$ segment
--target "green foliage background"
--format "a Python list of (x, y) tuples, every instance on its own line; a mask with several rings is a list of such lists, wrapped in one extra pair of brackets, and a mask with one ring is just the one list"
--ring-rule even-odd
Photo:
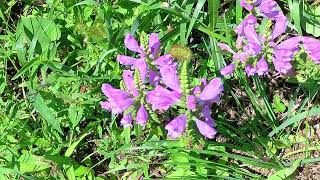
[[(118, 125), (118, 118), (100, 108), (100, 103), (103, 99), (100, 89), (102, 83), (110, 83), (117, 87), (121, 79), (122, 68), (116, 60), (116, 54), (127, 54), (123, 41), (125, 35), (130, 32), (137, 37), (142, 33), (158, 32), (161, 39), (163, 51), (168, 52), (171, 46), (176, 44), (185, 45), (191, 48), (194, 54), (190, 73), (194, 81), (199, 77), (215, 77), (217, 72), (231, 59), (217, 48), (217, 42), (224, 42), (231, 46), (235, 44), (233, 28), (243, 19), (243, 13), (238, 0), (229, 1), (211, 0), (83, 0), (34, 0), (12, 1), (6, 0), (0, 3), (0, 179), (128, 179), (151, 178), (164, 177), (168, 178), (223, 179), (264, 179), (268, 176), (263, 172), (276, 173), (268, 179), (283, 179), (293, 175), (297, 168), (320, 160), (312, 156), (312, 152), (319, 149), (317, 133), (311, 122), (319, 120), (319, 85), (312, 83), (299, 83), (275, 79), (279, 82), (270, 86), (270, 79), (247, 78), (242, 71), (237, 71), (233, 79), (225, 79), (225, 94), (223, 102), (213, 110), (221, 140), (213, 141), (201, 141), (202, 148), (196, 149), (186, 148), (187, 141), (167, 141), (161, 128), (141, 134), (138, 138), (130, 137), (133, 132), (123, 131)], [(292, 25), (299, 34), (311, 34), (318, 38), (319, 8), (311, 6), (301, 1), (288, 0), (280, 3), (288, 9), (287, 15), (291, 18)], [(280, 89), (289, 85), (293, 90), (284, 94)], [(231, 117), (227, 110), (232, 108), (237, 112)]]

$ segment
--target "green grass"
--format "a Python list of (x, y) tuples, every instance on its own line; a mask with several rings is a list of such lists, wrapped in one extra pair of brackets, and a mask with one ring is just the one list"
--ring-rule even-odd
[[(219, 75), (219, 70), (230, 62), (230, 57), (219, 50), (217, 43), (224, 42), (232, 46), (235, 41), (233, 29), (241, 20), (244, 15), (238, 1), (173, 0), (166, 5), (164, 1), (154, 0), (124, 0), (112, 1), (74, 0), (22, 1), (7, 0), (0, 3), (0, 179), (95, 179), (140, 178), (151, 179), (159, 177), (172, 179), (176, 178), (199, 179), (264, 179), (268, 177), (256, 169), (273, 170), (277, 172), (273, 177), (284, 178), (292, 175), (297, 168), (305, 164), (319, 162), (309, 153), (319, 148), (315, 132), (310, 122), (312, 118), (320, 116), (318, 88), (311, 92), (301, 84), (288, 82), (280, 79), (277, 86), (269, 88), (269, 79), (256, 77), (248, 78), (243, 71), (237, 71), (233, 77), (225, 80), (225, 91), (222, 104), (217, 105), (214, 115), (221, 140), (202, 140), (198, 142), (202, 148), (188, 148), (187, 140), (173, 141), (166, 140), (165, 132), (162, 126), (145, 132), (138, 129), (124, 130), (118, 125), (119, 117), (101, 109), (100, 102), (104, 100), (100, 88), (102, 83), (110, 83), (118, 88), (121, 77), (122, 67), (116, 60), (117, 54), (128, 54), (123, 43), (124, 36), (129, 32), (138, 37), (141, 33), (159, 32), (164, 52), (168, 52), (171, 46), (177, 44), (185, 45), (191, 48), (194, 54), (190, 78), (194, 80), (199, 77), (214, 77)], [(302, 6), (294, 1), (288, 1), (289, 10), (288, 14), (299, 34), (311, 30), (310, 24), (305, 25), (305, 12), (295, 12), (296, 8)], [(287, 84), (294, 90), (278, 102), (273, 102), (276, 91)], [(230, 118), (229, 109), (236, 109), (236, 115)], [(277, 111), (278, 106), (285, 106), (284, 112)], [(293, 150), (299, 143), (303, 148)], [(248, 103), (252, 106), (248, 114)], [(238, 95), (241, 91), (246, 95)]]

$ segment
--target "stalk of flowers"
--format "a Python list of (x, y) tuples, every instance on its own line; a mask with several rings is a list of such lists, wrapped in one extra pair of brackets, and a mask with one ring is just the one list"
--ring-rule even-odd
[(149, 106), (146, 103), (145, 89), (147, 84), (156, 84), (159, 78), (155, 72), (151, 68), (151, 60), (158, 59), (160, 52), (160, 41), (157, 34), (153, 33), (149, 36), (148, 42), (143, 41), (141, 46), (131, 34), (127, 34), (124, 41), (125, 45), (129, 50), (133, 52), (138, 53), (138, 58), (133, 57), (124, 55), (118, 55), (117, 59), (121, 64), (129, 67), (129, 70), (124, 70), (122, 75), (124, 84), (124, 88), (120, 89), (113, 88), (110, 84), (102, 84), (102, 91), (107, 98), (107, 101), (101, 103), (102, 108), (110, 111), (115, 114), (119, 114), (123, 113), (123, 117), (120, 123), (125, 127), (131, 127), (132, 125), (133, 115), (135, 115), (135, 122), (140, 125), (145, 126), (148, 120), (149, 116), (146, 108)]
[[(312, 38), (300, 36), (289, 37), (285, 37), (284, 34), (287, 28), (287, 20), (279, 6), (274, 0), (252, 0), (254, 1), (241, 0), (240, 5), (251, 12), (238, 26), (235, 30), (238, 36), (236, 43), (237, 52), (236, 52), (226, 44), (219, 43), (219, 47), (223, 50), (225, 50), (233, 54), (233, 62), (219, 71), (224, 77), (232, 74), (238, 64), (242, 64), (248, 77), (256, 74), (260, 76), (267, 74), (269, 70), (269, 65), (272, 63), (276, 71), (281, 75), (289, 76), (294, 74), (292, 63), (297, 52), (303, 48), (309, 56), (315, 63), (319, 63), (319, 54), (315, 53), (320, 47), (319, 40)], [(256, 30), (259, 26), (257, 17), (263, 17), (262, 21), (268, 21), (267, 26), (265, 26), (265, 30), (258, 34)], [(276, 40), (280, 40), (282, 39), (286, 39), (278, 44)], [(313, 44), (312, 49), (310, 44)]]
[[(198, 85), (190, 95), (188, 76), (188, 61), (181, 61), (179, 64), (170, 54), (160, 55), (160, 42), (156, 33), (152, 33), (149, 37), (148, 44), (143, 39), (141, 45), (134, 39), (132, 35), (128, 34), (125, 39), (125, 44), (128, 49), (139, 54), (137, 58), (120, 54), (117, 58), (120, 63), (130, 68), (123, 71), (123, 88), (119, 89), (114, 88), (109, 84), (102, 84), (102, 91), (107, 98), (107, 101), (101, 103), (102, 108), (109, 110), (115, 114), (119, 114), (123, 113), (123, 117), (120, 122), (123, 127), (131, 127), (134, 118), (136, 123), (143, 126), (147, 124), (149, 118), (149, 114), (158, 114), (167, 119), (168, 115), (178, 109), (178, 112), (170, 115), (178, 115), (164, 127), (168, 132), (169, 139), (176, 139), (186, 132), (188, 123), (195, 123), (200, 133), (204, 136), (211, 139), (215, 137), (216, 131), (214, 128), (214, 122), (211, 116), (210, 105), (214, 102), (219, 102), (223, 89), (222, 81), (218, 78), (213, 79), (207, 85), (204, 79), (201, 89)], [(191, 50), (184, 52), (184, 57), (191, 58)], [(191, 111), (198, 116), (191, 116)], [(178, 72), (180, 67), (180, 77)], [(152, 108), (148, 108), (150, 104)], [(195, 120), (193, 117), (197, 117)]]
[[(205, 79), (203, 81), (203, 86), (202, 90), (198, 85), (190, 95), (190, 86), (188, 78), (188, 64), (191, 57), (191, 52), (186, 48), (175, 46), (171, 52), (175, 58), (180, 60), (180, 75), (179, 77), (176, 68), (177, 64), (171, 59), (164, 64), (157, 62), (159, 66), (160, 72), (164, 72), (160, 69), (172, 69), (170, 70), (164, 71), (168, 73), (161, 73), (161, 78), (169, 80), (163, 82), (167, 87), (158, 86), (152, 91), (148, 93), (147, 101), (151, 104), (154, 110), (158, 109), (162, 112), (169, 109), (171, 106), (179, 101), (185, 101), (180, 104), (179, 108), (184, 110), (184, 112), (169, 122), (165, 127), (168, 132), (169, 139), (175, 139), (179, 137), (188, 130), (188, 123), (195, 123), (200, 133), (205, 137), (211, 139), (215, 137), (216, 133), (214, 126), (214, 121), (211, 117), (210, 105), (214, 102), (219, 102), (223, 89), (222, 81), (218, 78), (212, 79), (208, 85)], [(184, 109), (186, 105), (187, 109)]]

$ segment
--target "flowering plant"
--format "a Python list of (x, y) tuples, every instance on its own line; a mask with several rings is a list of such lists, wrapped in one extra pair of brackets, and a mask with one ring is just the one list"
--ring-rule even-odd
[[(220, 72), (224, 77), (232, 74), (237, 66), (242, 66), (248, 76), (256, 74), (260, 76), (265, 75), (271, 70), (269, 70), (272, 64), (274, 69), (279, 75), (286, 76), (292, 76), (297, 74), (296, 70), (294, 67), (297, 63), (295, 61), (300, 52), (304, 52), (309, 56), (304, 59), (310, 60), (319, 68), (320, 61), (320, 40), (308, 37), (296, 35), (294, 36), (289, 36), (285, 35), (287, 28), (288, 20), (275, 0), (255, 0), (253, 1), (241, 0), (241, 6), (251, 13), (236, 27), (235, 31), (238, 36), (237, 38), (236, 45), (237, 52), (236, 52), (226, 44), (220, 43), (219, 46), (222, 50), (225, 50), (233, 54), (233, 62), (220, 70)], [(306, 63), (300, 63), (303, 67)], [(320, 71), (317, 67), (315, 71)], [(298, 67), (297, 69), (302, 69), (304, 68)]]
[(221, 78), (215, 78), (207, 82), (207, 79), (200, 79), (200, 83), (191, 88), (188, 72), (189, 64), (192, 54), (189, 49), (181, 46), (173, 46), (169, 54), (160, 55), (160, 41), (156, 33), (152, 33), (147, 37), (144, 33), (141, 37), (141, 44), (139, 44), (131, 34), (127, 34), (124, 41), (126, 47), (131, 51), (138, 54), (137, 58), (124, 55), (118, 55), (117, 60), (128, 69), (122, 72), (123, 81), (121, 89), (117, 89), (108, 84), (102, 84), (102, 91), (108, 99), (100, 104), (102, 108), (110, 111), (115, 114), (123, 114), (120, 123), (124, 128), (131, 128), (133, 124), (145, 128), (152, 128), (156, 125), (164, 125), (169, 139), (176, 139), (182, 136), (187, 136), (191, 131), (191, 127), (197, 127), (198, 131), (206, 138), (212, 139), (216, 136), (215, 123), (211, 116), (210, 104), (220, 102), (220, 97), (224, 89)]

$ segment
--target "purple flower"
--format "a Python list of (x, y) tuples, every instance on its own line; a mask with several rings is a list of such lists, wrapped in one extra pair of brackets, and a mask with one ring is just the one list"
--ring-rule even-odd
[(124, 128), (128, 127), (132, 127), (132, 114), (130, 111), (128, 114), (124, 115), (120, 122), (121, 124)]
[(303, 44), (303, 46), (305, 51), (308, 55), (316, 64), (320, 64), (320, 40), (314, 38), (304, 37), (302, 38)]
[(134, 52), (139, 53), (140, 58), (135, 58), (128, 56), (123, 55), (119, 55), (117, 56), (117, 60), (123, 65), (133, 66), (131, 67), (139, 70), (141, 79), (143, 81), (145, 80), (148, 72), (148, 66), (146, 61), (145, 60), (146, 55), (150, 52), (151, 59), (152, 58), (157, 58), (160, 51), (160, 42), (157, 34), (153, 33), (149, 36), (149, 48), (148, 52), (145, 52), (143, 48), (139, 44), (131, 34), (127, 34), (124, 41), (125, 44), (128, 49)]
[(243, 47), (244, 52), (248, 54), (248, 56), (256, 56), (261, 52), (262, 48), (262, 46), (260, 44), (252, 43), (249, 42), (248, 44)]
[(148, 118), (148, 114), (143, 104), (142, 103), (137, 113), (136, 118), (136, 123), (141, 125), (144, 126), (147, 122)]
[(131, 95), (132, 93), (134, 97), (138, 96), (139, 93), (137, 89), (135, 84), (133, 75), (133, 71), (128, 70), (124, 70), (122, 75), (124, 82), (125, 85), (128, 89), (130, 93), (131, 91)]
[(165, 85), (171, 89), (180, 93), (182, 92), (181, 88), (180, 87), (180, 83), (178, 74), (176, 64), (170, 54), (168, 54), (160, 57), (156, 60), (154, 62), (158, 67), (160, 69), (160, 73), (162, 77), (162, 80)]
[(250, 64), (248, 64), (247, 66), (246, 64), (245, 71), (248, 76), (251, 76), (255, 74), (256, 73), (256, 69)]
[(166, 54), (164, 55), (163, 55), (158, 58), (153, 62), (154, 64), (159, 66), (160, 68), (161, 66), (174, 65), (175, 67), (175, 64), (171, 55), (170, 54)]
[(295, 54), (297, 53), (299, 49), (299, 45), (302, 39), (300, 38), (302, 37), (296, 36), (298, 37), (294, 37), (290, 38), (275, 46), (273, 54), (274, 55), (273, 62), (274, 65), (276, 70), (277, 71), (282, 74), (287, 74), (290, 70), (291, 72), (292, 66), (290, 62), (293, 60)]
[(154, 90), (148, 92), (147, 95), (147, 102), (151, 104), (152, 105), (152, 109), (155, 110), (165, 111), (166, 110), (171, 106), (175, 104), (180, 100), (181, 96), (181, 94), (174, 91), (171, 91), (163, 87), (158, 85), (159, 86), (156, 86)]
[(267, 74), (269, 69), (268, 66), (268, 64), (265, 60), (263, 56), (257, 63), (256, 66), (256, 71), (259, 76), (261, 76)]
[(173, 90), (179, 93), (183, 92), (182, 91), (180, 87), (180, 83), (178, 74), (176, 68), (172, 66), (168, 66), (168, 65), (166, 66), (162, 66), (160, 69), (160, 71), (162, 78), (163, 83), (168, 87)]
[(164, 127), (166, 128), (164, 129), (168, 130), (168, 135), (171, 139), (175, 139), (181, 136), (181, 135), (185, 130), (187, 121), (186, 123), (186, 119), (187, 119), (186, 115), (180, 115), (174, 119)]
[(231, 47), (226, 44), (222, 43), (219, 43), (217, 44), (220, 49), (223, 50), (227, 51), (233, 54), (235, 54), (235, 53), (231, 48)]
[(223, 75), (225, 77), (230, 75), (234, 72), (235, 68), (235, 65), (231, 63), (232, 64), (230, 64), (226, 66), (220, 70), (221, 75)]
[(195, 96), (191, 95), (188, 95), (187, 98), (187, 108), (191, 110), (195, 110), (196, 108), (196, 100)]
[(246, 62), (249, 57), (250, 57), (250, 53), (248, 52), (239, 52), (235, 54), (234, 53), (233, 58), (234, 60), (238, 60), (242, 62), (242, 63)]
[(282, 74), (286, 74), (290, 72), (291, 70), (292, 72), (292, 66), (290, 62), (286, 61), (284, 61), (274, 58), (273, 61), (274, 66), (276, 71), (277, 71)]
[(198, 97), (201, 103), (202, 104), (215, 102), (219, 102), (220, 100), (220, 96), (224, 89), (223, 86), (222, 82), (220, 78), (215, 78), (211, 80), (208, 85), (206, 85), (201, 93)]
[(255, 27), (257, 23), (257, 21), (256, 17), (250, 14), (251, 15), (249, 15), (236, 27), (235, 31), (239, 36), (243, 36), (245, 35), (244, 28), (248, 26), (253, 27)]
[(211, 110), (209, 105), (205, 105), (205, 107), (204, 105), (201, 112), (201, 116), (205, 119), (203, 120), (211, 126), (214, 127), (215, 125), (214, 121), (211, 116)]
[(247, 2), (247, 0), (241, 0), (240, 2), (240, 6), (241, 6), (249, 11), (252, 11), (253, 9), (253, 5)]
[(107, 98), (107, 101), (101, 103), (101, 107), (104, 109), (113, 111), (112, 112), (112, 113), (117, 114), (121, 113), (126, 110), (133, 104), (134, 100), (130, 95), (130, 94), (122, 90), (113, 88), (111, 85), (107, 84), (103, 84), (102, 87), (102, 91)]
[(160, 48), (161, 44), (159, 38), (158, 39), (158, 34), (154, 33), (152, 33), (149, 37), (149, 49), (151, 54), (151, 58), (155, 58), (154, 59), (158, 57), (158, 55), (160, 52)]
[(131, 34), (127, 34), (124, 41), (126, 47), (130, 50), (134, 52), (141, 53), (139, 54), (144, 54), (144, 53), (139, 44), (136, 40)]
[(209, 139), (213, 139), (215, 136), (217, 132), (214, 128), (213, 126), (212, 126), (208, 123), (197, 119), (196, 122), (196, 124), (200, 133), (204, 136)]
[(276, 38), (285, 32), (287, 28), (287, 19), (281, 12), (281, 16), (277, 17), (275, 21), (276, 21), (274, 27), (272, 34), (272, 39), (275, 39)]
[(151, 85), (156, 86), (159, 84), (160, 80), (160, 78), (158, 74), (156, 74), (158, 73), (152, 70), (150, 70), (149, 73), (149, 80)]
[(273, 20), (281, 14), (282, 12), (280, 8), (277, 3), (273, 0), (264, 0), (257, 6), (259, 7), (257, 7), (261, 14), (266, 17), (272, 20)]

